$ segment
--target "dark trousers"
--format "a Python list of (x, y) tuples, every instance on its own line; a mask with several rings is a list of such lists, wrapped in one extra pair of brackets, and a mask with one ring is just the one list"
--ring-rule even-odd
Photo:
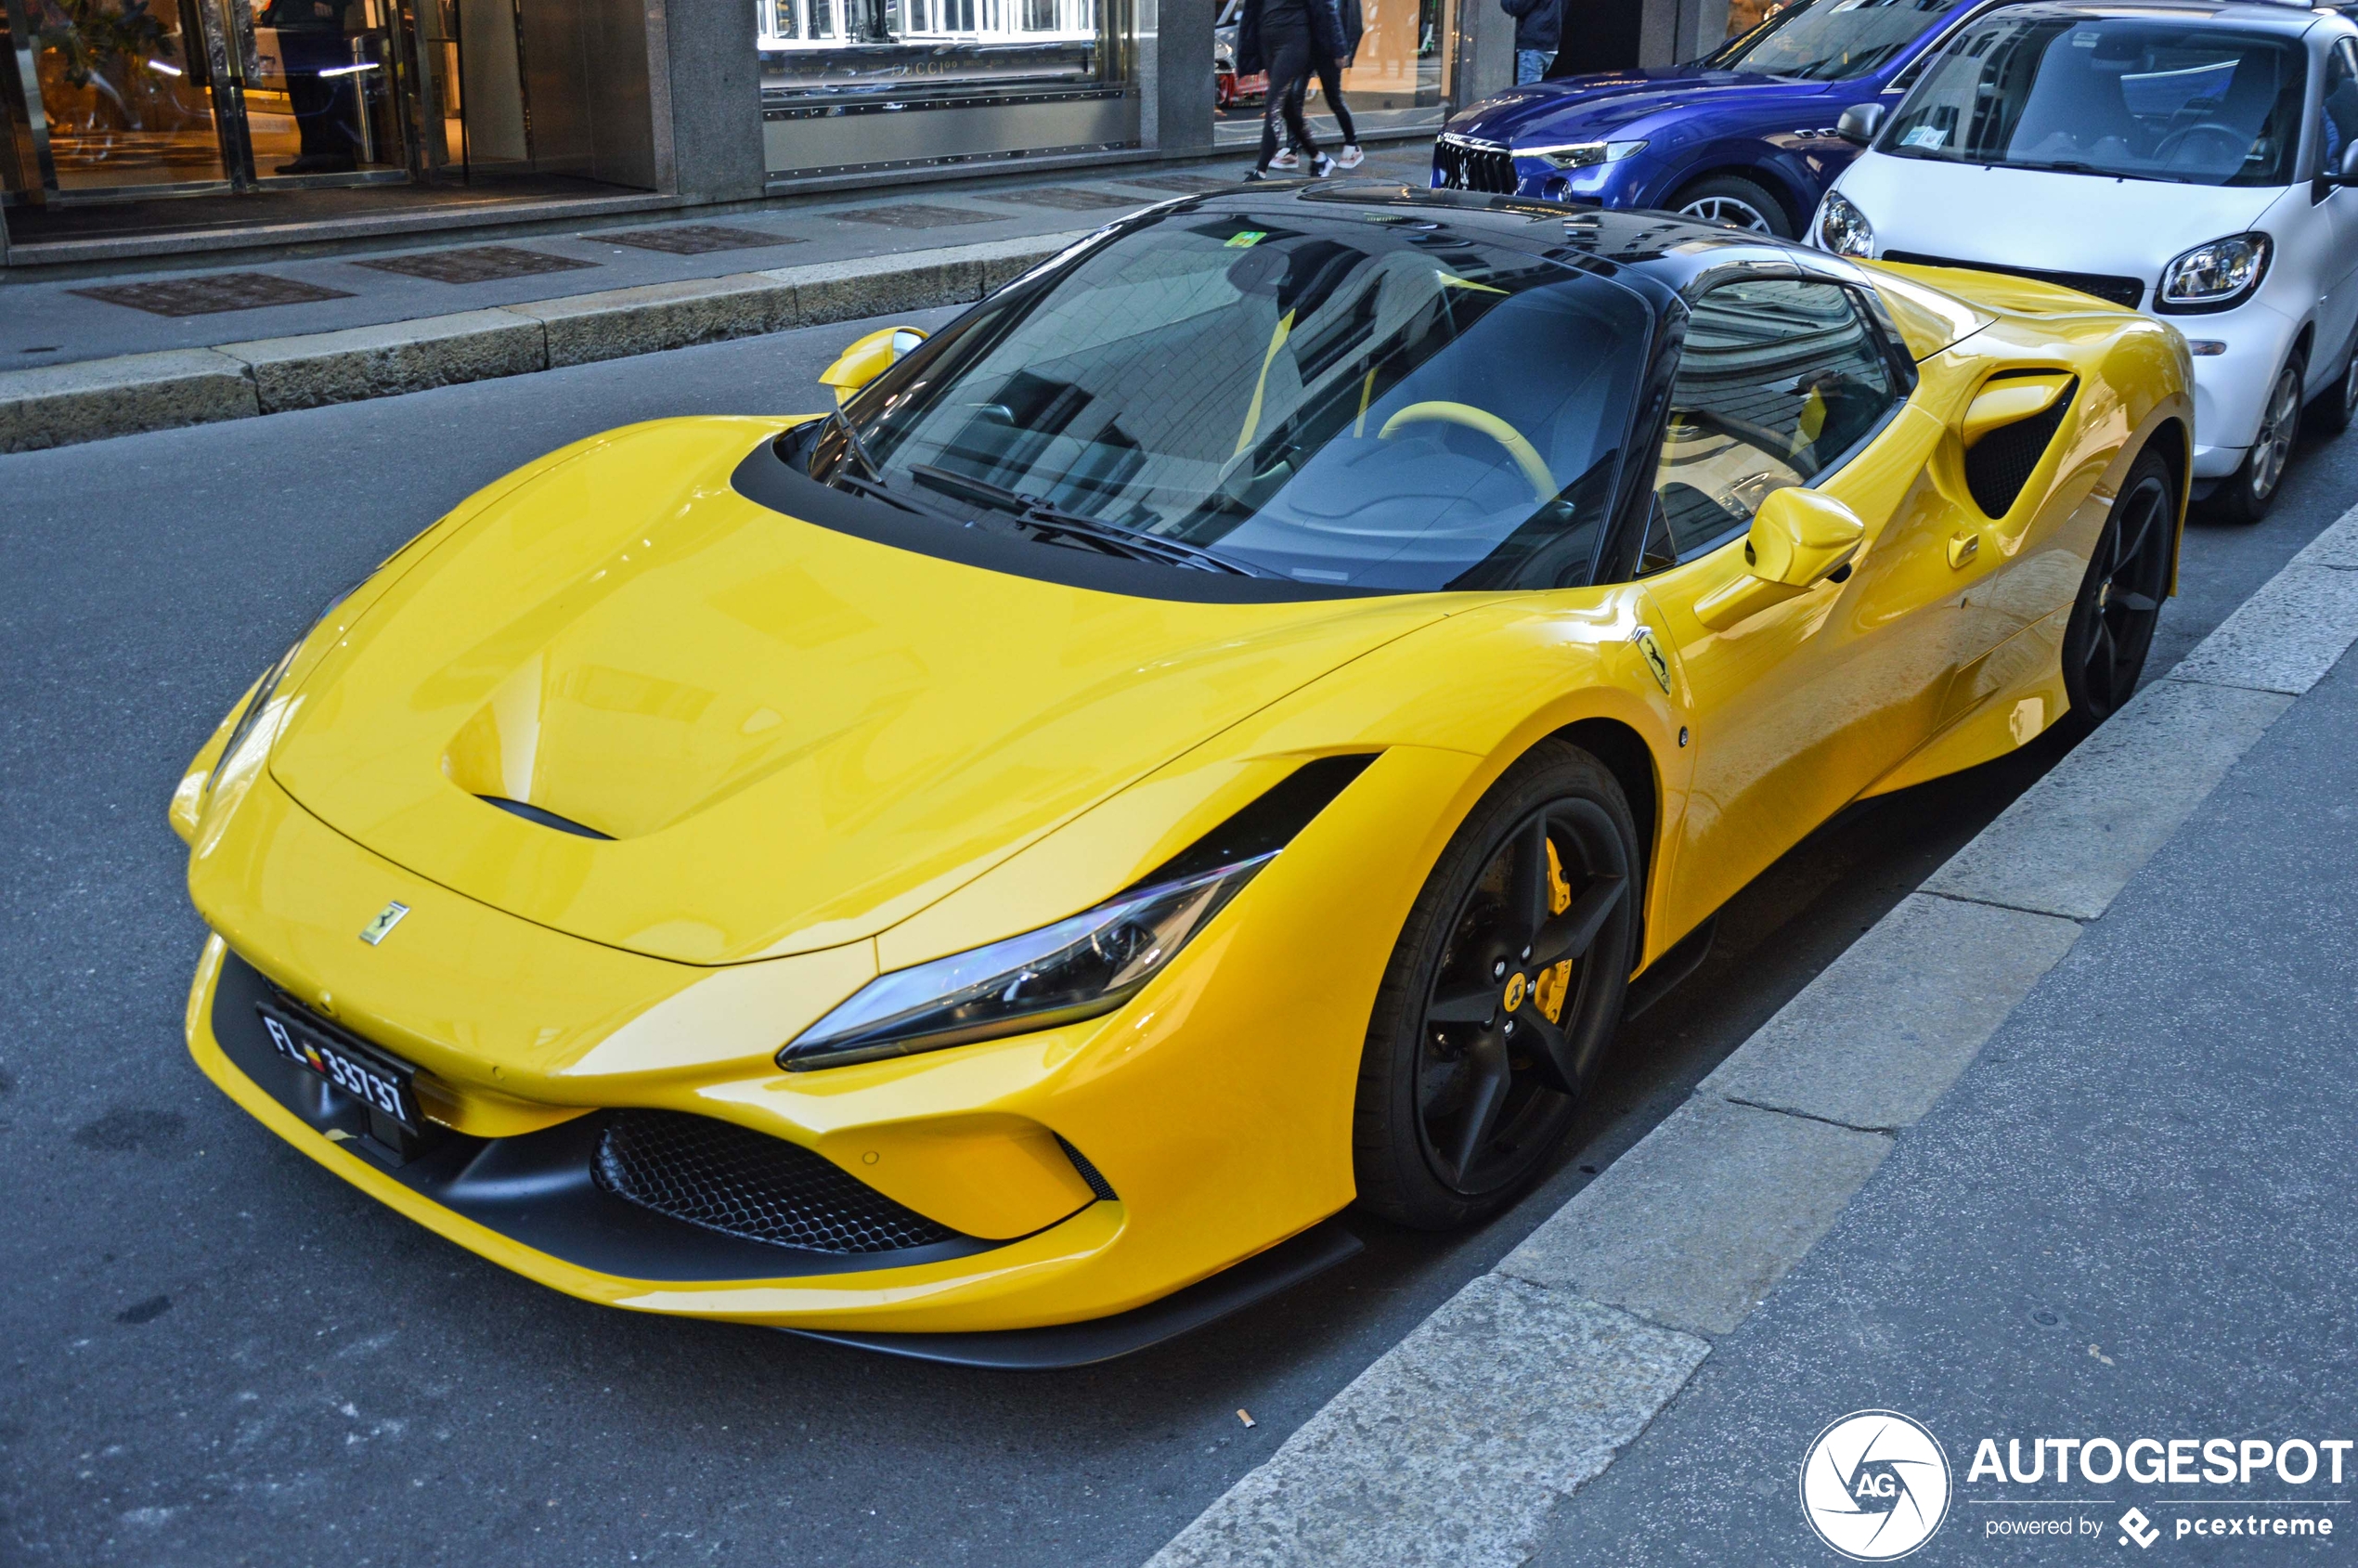
[[(1341, 83), (1341, 69), (1335, 61), (1314, 50), (1313, 70), (1327, 105), (1335, 117), (1342, 143), (1346, 146), (1356, 145), (1355, 128), (1343, 97)], [(1306, 84), (1298, 90), (1298, 96), (1306, 95)]]
[(1315, 53), (1307, 27), (1263, 25), (1262, 36), (1263, 52), (1268, 63), (1268, 87), (1257, 167), (1266, 170), (1279, 148), (1279, 123), (1281, 117), (1290, 139), (1304, 160), (1314, 160), (1317, 150), (1303, 120), (1302, 104)]

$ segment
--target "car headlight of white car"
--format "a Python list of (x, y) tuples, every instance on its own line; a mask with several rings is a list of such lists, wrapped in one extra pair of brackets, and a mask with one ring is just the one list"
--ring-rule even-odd
[(2167, 313), (2197, 313), (2222, 311), (2241, 304), (2256, 291), (2267, 271), (2273, 249), (2269, 235), (2260, 232), (2248, 232), (2215, 240), (2182, 253), (2164, 268), (2155, 304), (2156, 310)]
[(1861, 259), (1872, 258), (1874, 251), (1874, 231), (1865, 214), (1838, 191), (1829, 191), (1820, 207), (1813, 225), (1813, 236), (1820, 248), (1836, 254)]
[(1644, 139), (1615, 141), (1600, 141), (1520, 148), (1514, 149), (1514, 156), (1540, 158), (1557, 169), (1572, 169), (1621, 161), (1643, 149), (1648, 145)]

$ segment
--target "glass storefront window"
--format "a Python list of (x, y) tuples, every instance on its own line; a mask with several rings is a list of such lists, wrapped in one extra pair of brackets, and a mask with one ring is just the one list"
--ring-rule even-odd
[[(1341, 73), (1341, 84), (1354, 122), (1380, 128), (1440, 123), (1450, 106), (1450, 45), (1455, 34), (1458, 0), (1359, 0), (1364, 32), (1352, 62)], [(1266, 74), (1237, 74), (1234, 51), (1243, 0), (1224, 0), (1214, 32), (1216, 140), (1223, 145), (1242, 145), (1256, 141), (1266, 101)], [(1306, 113), (1328, 112), (1321, 89), (1314, 81), (1305, 101)]]
[(1096, 84), (1116, 77), (1121, 49), (1109, 33), (1107, 0), (760, 0), (758, 46), (765, 100), (877, 96), (917, 97), (998, 87)]

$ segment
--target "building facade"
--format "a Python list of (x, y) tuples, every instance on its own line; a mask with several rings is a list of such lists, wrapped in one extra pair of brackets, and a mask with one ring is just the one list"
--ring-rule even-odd
[[(1241, 0), (0, 0), (0, 265), (24, 266), (705, 204), (1021, 168), (1084, 167), (1202, 156), (1257, 135), (1258, 106), (1215, 77), (1218, 41)], [(1367, 34), (1343, 84), (1367, 138), (1431, 131), (1456, 108), (1510, 81), (1511, 22), (1494, 0), (1361, 0)], [(1665, 63), (1705, 29), (1683, 15), (1727, 0), (1566, 0), (1568, 19), (1585, 6)]]

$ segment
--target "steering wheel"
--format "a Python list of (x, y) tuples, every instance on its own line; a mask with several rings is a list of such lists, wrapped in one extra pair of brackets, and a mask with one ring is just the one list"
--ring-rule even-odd
[(2216, 122), (2201, 122), (2164, 136), (2151, 156), (2157, 163), (2166, 162), (2190, 138), (2207, 134), (2221, 138), (2234, 153), (2238, 166), (2248, 156), (2253, 138), (2250, 133), (2235, 126)]
[(1484, 410), (1454, 401), (1425, 401), (1408, 405), (1391, 415), (1378, 432), (1379, 438), (1389, 438), (1402, 426), (1416, 422), (1439, 422), (1456, 424), (1489, 437), (1505, 448), (1542, 503), (1555, 499), (1561, 489), (1545, 461), (1534, 446), (1509, 422)]

